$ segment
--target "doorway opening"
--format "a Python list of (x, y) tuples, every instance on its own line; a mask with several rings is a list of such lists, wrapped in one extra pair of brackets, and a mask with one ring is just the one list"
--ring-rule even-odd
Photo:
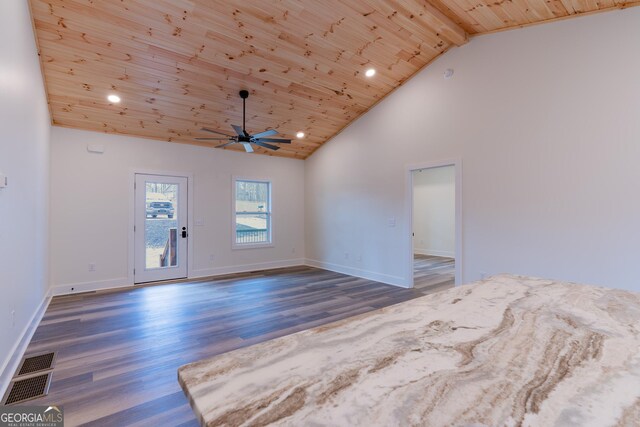
[(444, 162), (409, 168), (410, 179), (411, 213), (410, 259), (413, 287), (422, 291), (435, 291), (451, 287), (462, 282), (461, 278), (460, 193), (460, 183), (459, 162)]
[(135, 174), (134, 199), (135, 219), (134, 236), (135, 256), (134, 283), (142, 283), (187, 278), (187, 246), (188, 230), (187, 209), (188, 177), (139, 174)]

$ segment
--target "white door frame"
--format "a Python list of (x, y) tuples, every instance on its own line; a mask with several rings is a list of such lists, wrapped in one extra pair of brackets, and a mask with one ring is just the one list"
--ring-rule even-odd
[(464, 283), (463, 276), (463, 257), (462, 244), (463, 240), (462, 227), (462, 160), (457, 158), (451, 159), (406, 165), (405, 170), (405, 180), (406, 184), (405, 199), (405, 207), (406, 219), (405, 224), (409, 224), (406, 236), (405, 250), (406, 256), (406, 273), (410, 287), (414, 287), (414, 275), (413, 270), (414, 264), (413, 241), (413, 172), (419, 170), (450, 166), (454, 166), (455, 178), (455, 285), (458, 286)]
[(187, 244), (187, 278), (193, 277), (193, 228), (194, 223), (193, 218), (193, 174), (189, 173), (163, 170), (135, 169), (130, 169), (129, 176), (129, 210), (128, 233), (128, 258), (127, 275), (128, 281), (131, 286), (135, 285), (134, 269), (135, 267), (135, 236), (134, 232), (135, 220), (135, 178), (136, 174), (182, 177), (187, 178), (187, 208), (188, 212), (187, 217), (189, 238)]

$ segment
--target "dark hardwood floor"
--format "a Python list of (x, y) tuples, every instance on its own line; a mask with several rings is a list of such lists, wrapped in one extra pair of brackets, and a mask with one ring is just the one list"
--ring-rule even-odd
[(416, 289), (405, 289), (309, 267), (295, 267), (268, 271), (231, 275), (204, 281), (168, 284), (56, 297), (52, 301), (27, 350), (27, 354), (48, 351), (58, 351), (49, 396), (28, 403), (64, 405), (66, 425), (127, 426), (160, 426), (197, 425), (196, 420), (177, 382), (177, 367), (190, 362), (418, 297), (451, 286), (433, 278), (422, 281)]
[(414, 288), (418, 290), (425, 290), (434, 291), (440, 288), (445, 289), (454, 286), (455, 282), (455, 262), (454, 258), (441, 257), (428, 255), (414, 254)]

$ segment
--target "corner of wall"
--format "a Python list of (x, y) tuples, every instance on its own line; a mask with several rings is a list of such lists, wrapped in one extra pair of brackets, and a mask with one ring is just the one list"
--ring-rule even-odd
[(406, 278), (398, 276), (394, 276), (385, 274), (343, 265), (327, 262), (310, 259), (305, 259), (305, 265), (335, 272), (364, 279), (404, 288), (412, 288), (413, 286), (412, 278)]

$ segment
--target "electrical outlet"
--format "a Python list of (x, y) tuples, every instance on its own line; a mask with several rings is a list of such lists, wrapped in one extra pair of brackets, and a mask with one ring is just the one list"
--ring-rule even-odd
[(349, 253), (347, 252), (344, 253), (344, 257), (347, 261), (349, 258)]
[(11, 313), (11, 323), (12, 327), (15, 327), (15, 310), (12, 310)]
[(360, 255), (357, 256), (357, 261), (360, 262), (362, 262), (362, 256)]
[(388, 219), (388, 226), (391, 227), (395, 227), (396, 225), (396, 218), (394, 217), (392, 217)]
[(88, 267), (88, 271), (92, 272), (96, 271), (96, 264), (94, 263), (89, 263)]
[(214, 262), (215, 257), (212, 253), (209, 257), (209, 261), (212, 262)]
[(491, 276), (490, 275), (490, 274), (484, 271), (482, 271), (480, 272), (481, 278), (482, 280), (486, 279)]
[(294, 248), (296, 247), (292, 248), (292, 254), (295, 254), (296, 252), (296, 248)]

